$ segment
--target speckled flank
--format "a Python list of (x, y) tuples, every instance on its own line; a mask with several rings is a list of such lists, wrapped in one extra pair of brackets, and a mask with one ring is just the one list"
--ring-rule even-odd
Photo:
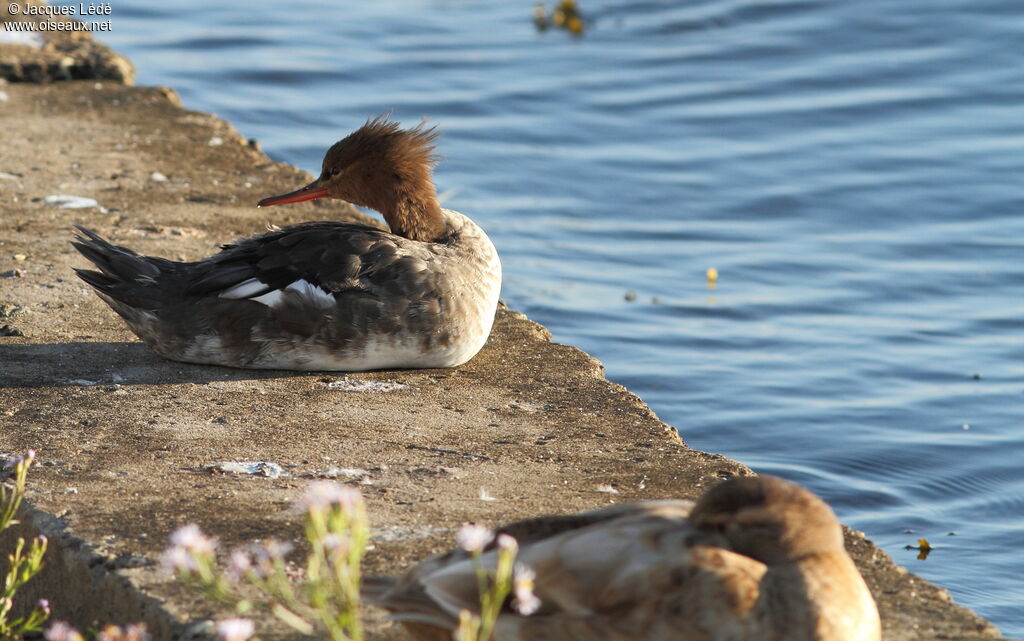
[[(468, 218), (456, 212), (443, 209), (449, 240), (445, 245), (418, 243), (365, 226), (342, 223), (309, 223), (241, 241), (199, 263), (177, 263), (140, 257), (93, 236), (78, 239), (84, 254), (127, 257), (119, 262), (136, 271), (118, 275), (112, 259), (96, 263), (106, 265), (104, 273), (84, 276), (147, 344), (166, 358), (188, 362), (266, 369), (355, 371), (399, 367), (449, 367), (465, 363), (480, 350), (490, 331), (500, 289), (501, 269), (497, 254), (484, 232)], [(328, 258), (316, 276), (319, 286), (303, 278), (289, 280), (289, 274), (305, 272), (306, 253), (292, 251), (285, 275), (276, 274), (275, 250), (284, 241), (301, 250), (304, 237), (316, 241), (316, 256)], [(147, 300), (151, 309), (133, 306)], [(365, 248), (363, 253), (352, 252), (354, 246)]]

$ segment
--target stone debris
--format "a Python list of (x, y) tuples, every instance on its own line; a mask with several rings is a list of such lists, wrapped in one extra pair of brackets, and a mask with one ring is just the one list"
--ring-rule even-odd
[(0, 326), (0, 337), (19, 337), (24, 336), (23, 332), (20, 330), (12, 328), (8, 325)]
[(343, 468), (333, 467), (317, 475), (323, 478), (350, 480), (361, 480), (370, 475), (370, 471), (360, 468)]
[(371, 527), (370, 532), (370, 536), (373, 541), (377, 543), (387, 543), (427, 538), (439, 534), (453, 532), (450, 528), (435, 526), (406, 526), (396, 525), (392, 526)]
[(134, 235), (145, 238), (162, 238), (166, 237), (178, 239), (187, 238), (201, 238), (206, 236), (206, 233), (199, 229), (173, 226), (159, 225), (148, 225), (133, 228), (129, 231)]
[(145, 556), (140, 555), (125, 554), (116, 557), (106, 563), (106, 567), (110, 569), (125, 569), (146, 567), (155, 565), (156, 561)]
[(25, 307), (15, 304), (8, 304), (0, 304), (0, 318), (5, 318), (14, 316), (28, 311)]
[(94, 381), (86, 379), (70, 379), (65, 381), (65, 385), (78, 386), (84, 386), (82, 387), (94, 386), (98, 384), (97, 381)]
[(212, 473), (240, 474), (258, 476), (269, 478), (278, 478), (291, 476), (281, 466), (273, 462), (257, 461), (244, 461), (240, 462), (223, 462), (213, 465), (206, 466), (206, 469)]
[(367, 393), (385, 393), (410, 389), (410, 385), (388, 381), (371, 381), (355, 379), (341, 379), (343, 380), (329, 382), (326, 387), (330, 390), (346, 392)]
[(46, 196), (44, 200), (45, 203), (58, 205), (60, 209), (71, 209), (98, 208), (102, 212), (107, 211), (101, 207), (95, 199), (79, 196), (58, 194)]

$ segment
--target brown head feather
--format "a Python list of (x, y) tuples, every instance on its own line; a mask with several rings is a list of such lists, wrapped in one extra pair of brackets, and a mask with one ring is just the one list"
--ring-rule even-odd
[(733, 550), (768, 564), (792, 562), (812, 554), (841, 550), (843, 544), (841, 528), (832, 511), (823, 500), (799, 486), (773, 476), (732, 478), (710, 489), (698, 501), (691, 515), (692, 521), (699, 529), (716, 532), (726, 537)]
[(443, 233), (443, 225), (432, 177), (432, 170), (437, 161), (434, 144), (439, 135), (435, 127), (425, 128), (421, 125), (410, 129), (403, 129), (386, 114), (366, 121), (363, 126), (332, 146), (325, 155), (322, 172), (316, 183), (328, 190), (329, 195), (380, 211), (394, 233), (417, 240), (432, 241)]

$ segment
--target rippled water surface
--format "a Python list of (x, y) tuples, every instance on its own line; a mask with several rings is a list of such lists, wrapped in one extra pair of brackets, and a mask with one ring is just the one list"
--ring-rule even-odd
[[(580, 346), (605, 361), (610, 376), (639, 394), (694, 447), (727, 454), (757, 469), (806, 483), (832, 503), (843, 520), (885, 547), (898, 562), (939, 583), (1012, 636), (1024, 636), (1024, 237), (1024, 12), (1016, 0), (797, 1), (697, 0), (687, 2), (582, 0), (594, 23), (582, 40), (533, 30), (531, 0), (326, 3), (261, 1), (234, 4), (113, 0), (111, 44), (135, 60), (141, 84), (167, 84), (179, 90), (187, 106), (215, 112), (264, 145), (272, 156), (316, 172), (324, 148), (371, 116), (389, 108), (406, 123), (427, 116), (442, 127), (445, 161), (436, 176), (447, 205), (470, 214), (490, 232), (507, 266), (503, 298), (552, 330), (558, 340)], [(926, 562), (902, 548), (923, 536), (936, 547)], [(710, 266), (720, 270), (718, 287), (710, 292), (704, 274)]]

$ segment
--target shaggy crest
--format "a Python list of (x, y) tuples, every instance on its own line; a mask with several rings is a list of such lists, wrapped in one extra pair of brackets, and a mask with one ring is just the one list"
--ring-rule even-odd
[(416, 240), (437, 241), (443, 232), (442, 219), (431, 174), (438, 159), (434, 145), (440, 133), (434, 127), (426, 128), (422, 125), (409, 129), (403, 129), (385, 114), (367, 121), (363, 126), (332, 146), (325, 155), (321, 176), (313, 184), (327, 189), (330, 196), (343, 199), (381, 212), (394, 233)]
[(440, 135), (435, 125), (425, 129), (425, 122), (404, 131), (399, 123), (390, 119), (390, 114), (385, 113), (369, 120), (361, 127), (330, 147), (323, 161), (321, 179), (329, 178), (357, 160), (386, 160), (390, 169), (404, 179), (429, 178), (431, 170), (441, 159), (435, 152), (435, 144)]

